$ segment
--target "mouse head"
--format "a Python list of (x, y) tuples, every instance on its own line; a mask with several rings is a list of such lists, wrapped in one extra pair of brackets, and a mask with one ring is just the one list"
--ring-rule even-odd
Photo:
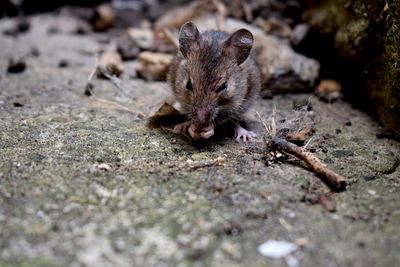
[(217, 31), (212, 31), (201, 34), (197, 28), (191, 21), (182, 26), (179, 36), (179, 46), (182, 59), (177, 67), (177, 75), (174, 88), (175, 94), (182, 105), (182, 109), (191, 118), (192, 122), (189, 132), (194, 138), (209, 138), (213, 133), (214, 126), (222, 123), (230, 117), (233, 112), (239, 112), (243, 101), (246, 96), (246, 87), (241, 85), (246, 82), (241, 64), (248, 58), (253, 44), (253, 35), (247, 30), (241, 29), (230, 35), (226, 33)]

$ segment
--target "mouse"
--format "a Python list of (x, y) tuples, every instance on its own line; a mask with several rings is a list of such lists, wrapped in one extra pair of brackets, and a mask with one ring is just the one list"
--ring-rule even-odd
[(167, 76), (167, 80), (177, 101), (179, 111), (186, 115), (188, 119), (174, 127), (173, 132), (188, 135), (195, 140), (211, 138), (215, 132), (215, 128), (224, 124), (229, 123), (234, 126), (234, 137), (236, 141), (250, 141), (257, 137), (256, 133), (247, 129), (245, 123), (245, 114), (251, 106), (260, 91), (261, 85), (260, 70), (255, 60), (255, 56), (252, 51), (254, 40), (252, 33), (246, 29), (240, 29), (230, 34), (226, 32), (217, 30), (206, 31), (201, 33), (193, 22), (186, 22), (179, 31), (179, 50), (173, 59)]

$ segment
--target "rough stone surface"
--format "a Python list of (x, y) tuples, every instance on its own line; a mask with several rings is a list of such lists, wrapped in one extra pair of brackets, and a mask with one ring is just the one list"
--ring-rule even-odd
[[(257, 60), (261, 70), (264, 90), (283, 92), (296, 92), (308, 89), (313, 85), (319, 74), (320, 64), (315, 60), (304, 56), (294, 51), (290, 45), (289, 40), (285, 39), (280, 39), (274, 36), (265, 34), (260, 28), (234, 19), (227, 19), (224, 28), (227, 32), (233, 32), (242, 28), (246, 28), (252, 32), (255, 38), (254, 46), (254, 50), (257, 55)], [(206, 16), (200, 18), (196, 21), (201, 31), (217, 28), (217, 21), (216, 17)]]
[[(348, 191), (332, 196), (337, 211), (331, 214), (321, 206), (305, 201), (326, 192), (327, 188), (312, 173), (294, 164), (279, 164), (267, 167), (263, 158), (263, 142), (261, 138), (250, 144), (238, 144), (230, 137), (214, 140), (207, 146), (195, 147), (183, 138), (147, 128), (142, 113), (147, 114), (168, 92), (166, 83), (129, 80), (126, 74), (122, 76), (127, 95), (123, 96), (108, 81), (93, 80), (97, 97), (120, 102), (129, 108), (130, 112), (84, 95), (84, 87), (94, 64), (94, 55), (81, 51), (98, 50), (101, 46), (92, 35), (78, 36), (69, 34), (76, 26), (75, 21), (62, 17), (41, 16), (32, 18), (32, 30), (18, 39), (1, 36), (0, 65), (0, 266), (286, 266), (285, 261), (266, 258), (257, 252), (258, 246), (268, 240), (285, 240), (300, 246), (293, 254), (302, 266), (394, 266), (400, 262), (399, 204), (400, 194), (399, 143), (388, 139), (377, 139), (378, 125), (365, 114), (340, 101), (328, 105), (309, 95), (290, 95), (274, 97), (280, 119), (288, 116), (294, 102), (310, 99), (316, 118), (316, 134), (308, 146), (333, 169), (349, 180)], [(25, 57), (30, 67), (21, 74), (7, 74), (7, 59), (15, 53), (28, 54), (34, 44), (40, 51), (40, 57)], [(265, 119), (272, 111), (272, 101), (259, 99), (253, 108)], [(261, 137), (263, 125), (256, 120), (250, 125)], [(69, 68), (57, 68), (58, 62), (66, 57), (70, 63)], [(60, 33), (48, 35), (48, 28), (57, 23)], [(14, 99), (25, 98), (24, 106), (14, 106)], [(1, 20), (0, 31), (7, 27), (13, 21)], [(216, 159), (219, 164), (207, 164)]]
[(335, 50), (334, 54), (338, 55), (342, 60), (338, 73), (342, 72), (344, 79), (348, 81), (348, 85), (344, 92), (375, 115), (383, 125), (400, 136), (400, 62), (399, 58), (400, 52), (400, 0), (387, 1), (383, 0), (373, 1), (360, 0), (344, 1), (309, 1), (313, 5), (303, 16), (310, 23), (311, 27), (325, 36), (330, 42), (325, 43), (326, 48), (331, 44)]
[(166, 80), (167, 74), (174, 55), (159, 53), (146, 51), (140, 53), (138, 57), (138, 62), (136, 68), (136, 70), (140, 76), (149, 81)]

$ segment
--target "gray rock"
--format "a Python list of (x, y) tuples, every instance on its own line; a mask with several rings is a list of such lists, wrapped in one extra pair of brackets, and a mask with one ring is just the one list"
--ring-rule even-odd
[[(233, 32), (244, 27), (253, 33), (255, 39), (254, 50), (259, 65), (260, 65), (264, 88), (264, 90), (278, 92), (299, 91), (307, 89), (313, 85), (319, 74), (320, 65), (318, 61), (307, 57), (296, 52), (290, 46), (290, 40), (284, 39), (280, 39), (274, 36), (265, 34), (260, 28), (234, 19), (227, 19), (225, 25), (225, 31), (229, 32)], [(215, 17), (206, 16), (194, 21), (201, 31), (213, 29), (217, 29), (217, 22)]]

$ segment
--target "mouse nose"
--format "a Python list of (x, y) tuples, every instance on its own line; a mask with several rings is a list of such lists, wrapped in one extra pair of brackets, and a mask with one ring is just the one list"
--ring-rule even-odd
[(198, 122), (198, 124), (203, 125), (208, 125), (211, 118), (211, 111), (209, 107), (201, 107), (196, 110), (196, 118)]

